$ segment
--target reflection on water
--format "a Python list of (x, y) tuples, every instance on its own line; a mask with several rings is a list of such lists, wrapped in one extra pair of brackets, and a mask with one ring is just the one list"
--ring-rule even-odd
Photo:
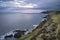
[(23, 30), (24, 29), (30, 29), (35, 27), (32, 25), (39, 24), (42, 20), (43, 18), (42, 17), (46, 15), (44, 14), (24, 14), (20, 13), (22, 14), (18, 13), (10, 13), (12, 14), (8, 13), (2, 13), (4, 14), (0, 14), (0, 35), (4, 34), (12, 30), (19, 29)]

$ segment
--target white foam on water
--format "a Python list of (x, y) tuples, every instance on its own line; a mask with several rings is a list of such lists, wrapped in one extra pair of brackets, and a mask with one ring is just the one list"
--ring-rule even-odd
[(5, 33), (5, 34), (0, 36), (0, 40), (4, 40), (5, 38), (5, 36), (13, 35), (13, 37), (16, 32), (11, 31), (7, 33)]

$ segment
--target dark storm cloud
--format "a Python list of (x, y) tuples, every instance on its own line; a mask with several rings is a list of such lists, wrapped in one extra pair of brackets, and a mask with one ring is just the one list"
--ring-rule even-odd
[[(0, 7), (3, 7), (1, 8), (0, 9), (1, 11), (2, 9), (5, 10), (3, 9), (11, 11), (12, 9), (16, 10), (14, 9), (22, 9), (20, 8), (24, 6), (21, 5), (28, 5), (28, 7), (31, 5), (32, 6), (36, 4), (38, 6), (33, 8), (43, 9), (44, 10), (49, 9), (50, 10), (51, 9), (56, 10), (60, 10), (60, 0), (0, 0)], [(1, 3), (1, 1), (2, 1), (2, 2)], [(15, 1), (15, 2), (14, 3), (14, 1)], [(17, 2), (16, 3), (16, 1), (17, 1)], [(22, 3), (21, 4), (21, 2), (22, 2)], [(30, 3), (31, 4), (29, 4), (29, 3)], [(15, 5), (16, 4), (18, 5)], [(19, 7), (18, 8), (18, 6), (19, 6)], [(14, 8), (15, 7), (17, 8)]]
[(1, 1), (14, 1), (12, 0), (0, 0)]

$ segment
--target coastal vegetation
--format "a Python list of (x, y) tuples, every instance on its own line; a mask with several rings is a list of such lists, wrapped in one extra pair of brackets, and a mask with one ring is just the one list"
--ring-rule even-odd
[[(46, 19), (41, 23), (37, 26), (37, 28), (32, 31), (33, 32), (26, 35), (23, 35), (18, 39), (23, 40), (60, 40), (60, 11), (51, 11), (47, 12), (49, 13), (45, 12), (46, 13), (49, 15), (45, 17)], [(44, 12), (43, 12), (43, 13), (44, 13)]]

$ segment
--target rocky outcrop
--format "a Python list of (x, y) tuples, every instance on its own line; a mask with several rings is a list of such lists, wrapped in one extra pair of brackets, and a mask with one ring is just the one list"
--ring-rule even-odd
[(19, 38), (23, 35), (24, 35), (26, 31), (22, 30), (15, 30), (11, 32), (10, 32), (6, 34), (5, 34), (4, 38), (9, 38), (14, 37), (15, 38)]
[(42, 27), (45, 23), (46, 22), (48, 21), (46, 20), (42, 21), (39, 25), (39, 26), (36, 27), (38, 28), (42, 28)]
[(14, 38), (20, 38), (21, 36), (21, 34), (20, 33), (16, 33), (14, 36)]
[(23, 35), (25, 35), (23, 34), (27, 31), (18, 30), (13, 31), (18, 33), (14, 34), (14, 38), (19, 38)]
[(9, 38), (13, 37), (12, 33), (11, 35), (6, 35), (5, 38)]

